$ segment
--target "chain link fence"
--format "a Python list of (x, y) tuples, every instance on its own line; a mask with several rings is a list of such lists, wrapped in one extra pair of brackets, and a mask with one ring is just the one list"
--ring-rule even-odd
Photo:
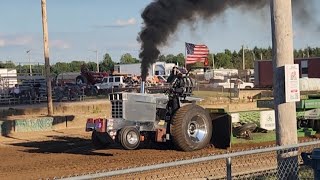
[(158, 179), (206, 179), (210, 180), (227, 179), (264, 180), (287, 179), (314, 179), (313, 169), (309, 166), (305, 165), (301, 157), (301, 153), (310, 153), (316, 148), (320, 148), (320, 140), (315, 141), (305, 142), (296, 145), (282, 146), (277, 146), (232, 152), (229, 152), (225, 154), (212, 154), (205, 157), (197, 157), (158, 164), (151, 164), (147, 166), (132, 167), (108, 171), (97, 172), (93, 173), (66, 177), (61, 177), (61, 179), (66, 179), (70, 180), (79, 179)]

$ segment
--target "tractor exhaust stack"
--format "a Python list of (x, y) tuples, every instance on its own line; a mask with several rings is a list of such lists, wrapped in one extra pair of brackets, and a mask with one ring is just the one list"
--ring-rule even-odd
[(140, 93), (144, 94), (145, 92), (145, 81), (141, 81)]

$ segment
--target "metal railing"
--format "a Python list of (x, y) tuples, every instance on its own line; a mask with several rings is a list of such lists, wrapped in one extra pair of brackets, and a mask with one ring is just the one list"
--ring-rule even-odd
[[(71, 180), (103, 178), (114, 179), (134, 179), (139, 178), (150, 179), (191, 179), (195, 178), (216, 179), (313, 179), (313, 170), (309, 167), (304, 165), (300, 155), (303, 152), (310, 152), (315, 148), (320, 148), (320, 140), (315, 140), (317, 141), (306, 142), (294, 145), (280, 146), (275, 146), (266, 148), (262, 148), (243, 151), (231, 152), (225, 154), (211, 155), (205, 157), (201, 157), (157, 164), (152, 164), (145, 166), (119, 169), (111, 171), (102, 171), (98, 172), (66, 177), (60, 177), (60, 179)], [(277, 161), (280, 156), (282, 160), (286, 158), (286, 161)]]

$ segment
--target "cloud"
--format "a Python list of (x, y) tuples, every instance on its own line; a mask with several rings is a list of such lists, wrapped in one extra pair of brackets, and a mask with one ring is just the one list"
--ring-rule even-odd
[(5, 45), (5, 40), (1, 39), (0, 40), (0, 47), (4, 47)]
[(120, 19), (116, 20), (115, 24), (107, 25), (99, 25), (93, 27), (100, 28), (118, 28), (130, 26), (138, 24), (137, 23), (137, 22), (135, 18), (130, 18), (126, 20), (124, 20)]
[(17, 46), (24, 46), (29, 45), (33, 42), (33, 38), (30, 36), (21, 35), (17, 36), (7, 36), (3, 34), (1, 34), (0, 39), (0, 47)]
[(70, 44), (63, 40), (53, 40), (50, 42), (49, 40), (49, 46), (53, 48), (63, 49), (67, 49), (71, 48)]
[(136, 22), (135, 18), (131, 18), (127, 20), (117, 20), (116, 23), (117, 25), (122, 26), (126, 26), (135, 25), (136, 23)]

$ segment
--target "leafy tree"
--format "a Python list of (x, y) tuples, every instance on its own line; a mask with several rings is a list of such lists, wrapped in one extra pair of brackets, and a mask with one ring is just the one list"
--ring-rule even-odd
[(139, 63), (139, 59), (138, 61), (137, 59), (132, 57), (131, 54), (127, 53), (123, 55), (122, 55), (120, 59), (120, 63), (123, 64), (128, 64)]
[(259, 48), (255, 46), (252, 51), (253, 51), (255, 59), (258, 60), (262, 59), (261, 58), (262, 51), (261, 48)]
[(233, 66), (231, 62), (232, 55), (231, 57), (230, 55), (223, 53), (217, 53), (215, 57), (215, 63), (217, 66), (217, 68), (222, 68), (220, 67), (227, 68), (232, 68)]
[(185, 58), (184, 54), (180, 53), (176, 56), (176, 62), (174, 62), (179, 64), (179, 66), (184, 66), (185, 64)]
[(179, 64), (179, 66), (184, 66), (185, 64), (185, 58), (183, 54), (181, 53), (180, 53), (176, 56), (172, 54), (167, 55), (165, 59), (166, 59), (165, 62), (168, 63), (172, 63)]
[(52, 72), (55, 74), (59, 74), (63, 72), (69, 72), (71, 71), (70, 66), (70, 64), (65, 62), (57, 62), (56, 64), (52, 66), (53, 68), (52, 67)]
[(115, 64), (112, 59), (110, 55), (107, 53), (104, 55), (103, 61), (100, 63), (99, 67), (101, 71), (107, 71), (105, 72), (109, 71), (113, 71), (114, 67), (114, 63)]
[(72, 61), (70, 64), (70, 72), (81, 72), (81, 66), (87, 63), (84, 62), (86, 61)]
[(246, 50), (245, 53), (245, 67), (246, 69), (250, 69), (254, 68), (254, 61), (255, 55), (253, 51), (251, 50)]
[[(90, 72), (91, 71), (97, 71), (97, 63), (93, 62), (88, 62), (86, 65)], [(100, 70), (100, 67), (99, 68)]]
[(11, 69), (16, 67), (16, 66), (12, 61), (8, 61), (4, 62), (0, 61), (0, 68), (6, 68)]
[(232, 56), (232, 54), (230, 50), (226, 49), (225, 50), (225, 54), (229, 56)]
[(158, 61), (161, 62), (165, 62), (166, 60), (166, 56), (165, 55), (161, 55), (158, 57)]
[(165, 62), (168, 63), (175, 63), (175, 56), (172, 54), (168, 54), (165, 59), (166, 59)]
[(272, 57), (272, 48), (270, 47), (267, 48), (269, 49), (265, 49), (261, 50), (263, 51), (263, 59), (266, 60), (270, 59), (271, 61)]
[(208, 56), (209, 66), (208, 64), (209, 67), (213, 67), (213, 62), (214, 54), (209, 54)]

